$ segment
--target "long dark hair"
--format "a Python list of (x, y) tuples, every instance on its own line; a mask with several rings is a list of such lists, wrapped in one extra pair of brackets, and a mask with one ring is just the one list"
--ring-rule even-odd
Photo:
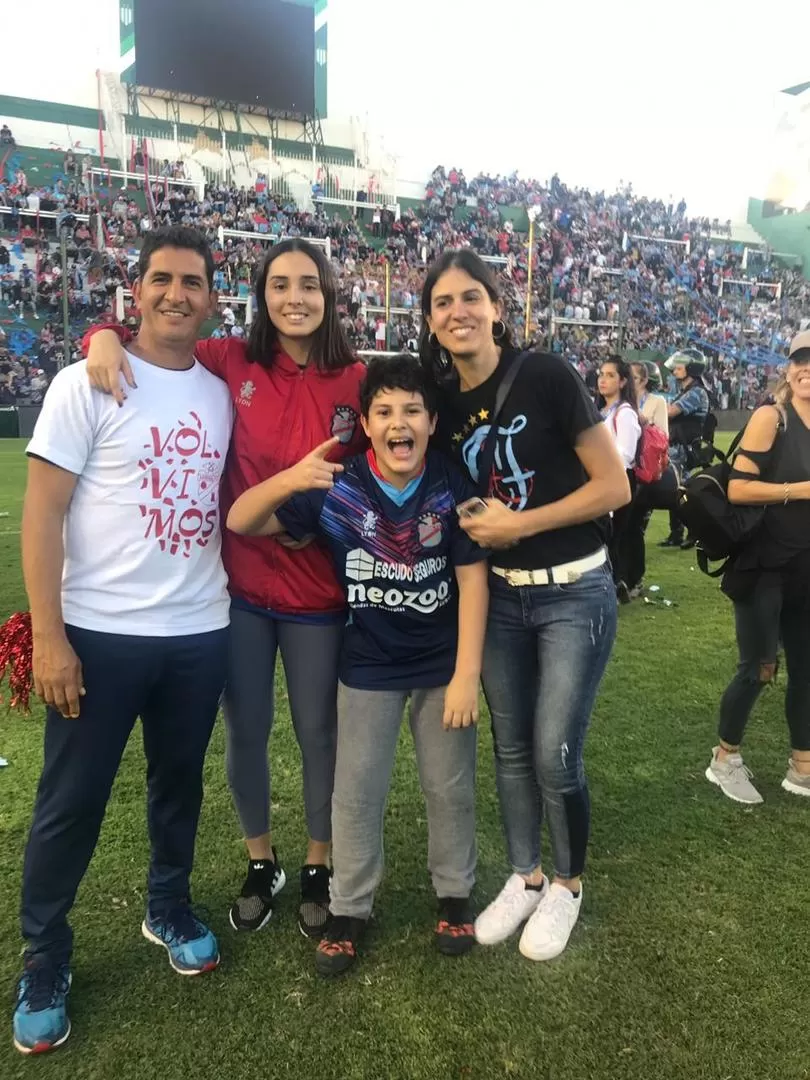
[[(491, 301), (503, 304), (501, 291), (494, 276), (485, 262), (471, 249), (446, 250), (441, 257), (432, 264), (424, 282), (421, 298), (422, 322), (419, 343), (419, 356), (425, 371), (434, 379), (443, 380), (451, 370), (452, 362), (449, 356), (438, 344), (432, 344), (427, 320), (431, 313), (431, 298), (433, 289), (441, 276), (450, 269), (459, 268), (484, 287)], [(505, 333), (496, 340), (499, 346), (510, 349), (514, 346), (506, 319), (502, 318)]]
[[(620, 388), (619, 397), (619, 405), (628, 403), (638, 414), (638, 401), (634, 381), (632, 377), (632, 366), (619, 355), (610, 355), (603, 363), (600, 368), (609, 363), (615, 367), (620, 378), (624, 380), (624, 386)], [(600, 409), (605, 406), (605, 401), (601, 394), (597, 394), (597, 404)]]
[(290, 238), (274, 245), (267, 254), (256, 278), (254, 291), (256, 308), (247, 343), (247, 359), (266, 367), (271, 367), (278, 342), (278, 330), (270, 318), (265, 297), (266, 281), (273, 262), (280, 256), (290, 252), (299, 252), (310, 258), (316, 265), (324, 302), (323, 320), (313, 334), (310, 358), (317, 369), (324, 372), (340, 370), (357, 362), (337, 312), (337, 289), (334, 273), (322, 250), (300, 238)]

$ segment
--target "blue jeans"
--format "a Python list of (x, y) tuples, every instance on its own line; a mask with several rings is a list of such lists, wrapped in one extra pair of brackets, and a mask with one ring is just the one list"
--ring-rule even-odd
[(580, 875), (584, 867), (589, 831), (590, 804), (582, 757), (584, 741), (598, 687), (611, 652), (616, 630), (616, 596), (608, 563), (585, 574), (574, 584), (514, 587), (498, 576), (490, 574), (490, 601), (482, 680), (492, 719), (497, 787), (509, 858), (515, 873), (528, 874), (541, 865), (540, 837), (543, 812), (547, 818), (556, 875), (567, 879)]

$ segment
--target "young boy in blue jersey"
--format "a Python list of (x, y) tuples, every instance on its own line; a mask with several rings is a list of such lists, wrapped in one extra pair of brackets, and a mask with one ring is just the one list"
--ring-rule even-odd
[(433, 396), (418, 361), (406, 355), (371, 361), (361, 392), (362, 421), (371, 449), (341, 466), (326, 460), (337, 439), (323, 443), (295, 466), (248, 490), (232, 505), (227, 527), (242, 534), (269, 535), (284, 531), (296, 539), (317, 535), (328, 545), (347, 594), (349, 617), (342, 649), (338, 695), (338, 747), (332, 808), (333, 870), (329, 924), (316, 953), (316, 969), (323, 975), (339, 975), (353, 964), (383, 870), (383, 816), (405, 704), (410, 697), (410, 723), (428, 819), (428, 863), (440, 908), (434, 939), (440, 951), (451, 956), (468, 952), (474, 941), (469, 896), (474, 882), (475, 852), (474, 792), (478, 688), (488, 600), (486, 554), (459, 529), (457, 508), (474, 493), (450, 461), (427, 447), (437, 419)]

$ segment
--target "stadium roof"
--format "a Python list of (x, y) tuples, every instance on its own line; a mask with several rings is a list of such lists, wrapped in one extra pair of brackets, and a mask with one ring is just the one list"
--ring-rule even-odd
[(810, 81), (808, 81), (783, 90), (782, 92), (794, 96), (798, 96), (800, 95), (810, 88)]

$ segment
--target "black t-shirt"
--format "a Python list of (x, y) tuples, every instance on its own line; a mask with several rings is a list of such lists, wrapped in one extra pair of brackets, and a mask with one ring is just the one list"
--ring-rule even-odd
[[(810, 567), (810, 502), (804, 500), (768, 505), (756, 541), (760, 565), (764, 567), (782, 566), (799, 556), (803, 567)], [(775, 440), (766, 462), (760, 464), (760, 475), (769, 482), (781, 484), (803, 483), (810, 479), (810, 431), (789, 402), (785, 407), (785, 425)]]
[[(603, 422), (581, 378), (564, 360), (547, 353), (532, 353), (524, 362), (500, 416), (489, 493), (514, 510), (528, 510), (556, 502), (583, 486), (588, 478), (573, 447), (581, 433)], [(486, 381), (474, 389), (462, 392), (457, 385), (445, 388), (440, 405), (436, 445), (460, 463), (474, 483), (478, 483), (478, 460), (490, 427), (489, 418), (494, 408), (496, 392), (504, 373), (517, 354), (505, 349), (498, 367)], [(607, 523), (605, 518), (531, 536), (512, 548), (494, 552), (491, 561), (495, 566), (517, 569), (541, 569), (565, 563), (593, 553), (606, 543)]]

